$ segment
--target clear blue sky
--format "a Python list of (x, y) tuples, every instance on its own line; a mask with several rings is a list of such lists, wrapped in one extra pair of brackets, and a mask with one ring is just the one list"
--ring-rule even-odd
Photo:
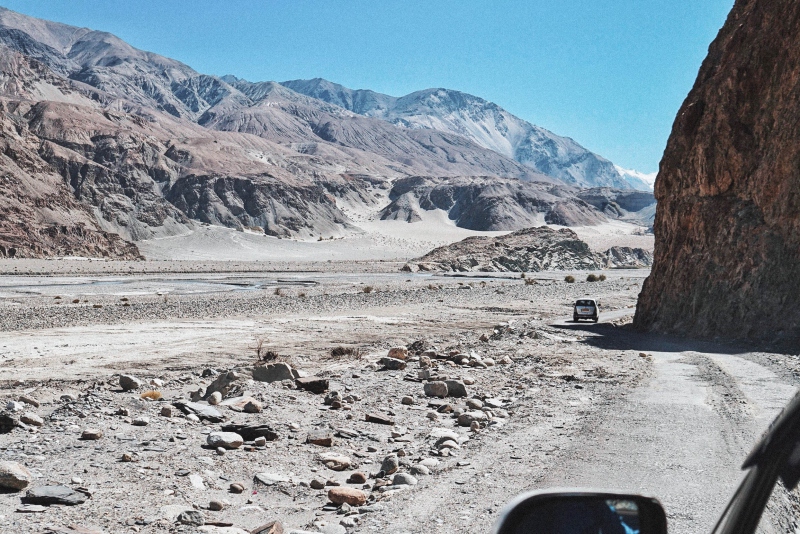
[(573, 139), (620, 165), (646, 172), (656, 171), (676, 113), (694, 81), (702, 59), (733, 4), (733, 0), (298, 0), (68, 0), (0, 0), (1, 5), (25, 14), (113, 33), (137, 47), (180, 60), (203, 73), (234, 74), (252, 81), (322, 77), (352, 88), (367, 88), (397, 96), (428, 87), (446, 87), (474, 94), (495, 102), (524, 119)]

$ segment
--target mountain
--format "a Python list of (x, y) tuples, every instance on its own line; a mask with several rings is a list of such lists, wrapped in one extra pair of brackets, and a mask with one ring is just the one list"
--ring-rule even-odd
[(655, 222), (655, 257), (651, 275), (646, 279), (639, 297), (634, 323), (640, 329), (729, 338), (753, 338), (773, 342), (783, 337), (795, 345), (800, 333), (800, 170), (800, 108), (797, 103), (800, 92), (800, 3), (790, 0), (737, 0), (722, 29), (710, 46), (695, 83), (676, 116), (660, 167), (655, 193), (658, 200)]
[(324, 101), (365, 116), (378, 118), (406, 128), (432, 130), (453, 133), (464, 137), (483, 147), (508, 157), (540, 173), (556, 178), (565, 183), (582, 187), (611, 187), (626, 189), (653, 190), (636, 171), (626, 171), (584, 148), (571, 139), (559, 136), (514, 116), (496, 104), (466, 93), (441, 88), (418, 91), (399, 98), (366, 90), (353, 90), (320, 78), (309, 80), (296, 80), (281, 82), (285, 86), (295, 91)]
[[(0, 176), (7, 186), (0, 193), (0, 254), (22, 256), (75, 255), (138, 257), (135, 241), (186, 233), (201, 223), (262, 231), (267, 235), (305, 238), (348, 235), (363, 231), (347, 213), (370, 213), (375, 219), (402, 212), (406, 200), (413, 209), (446, 210), (456, 224), (515, 230), (536, 220), (560, 218), (566, 224), (593, 224), (618, 216), (578, 198), (579, 189), (477, 142), (472, 137), (445, 129), (407, 127), (378, 116), (383, 108), (396, 107), (395, 99), (367, 91), (341, 94), (344, 106), (302, 93), (275, 82), (252, 83), (232, 76), (219, 77), (201, 74), (181, 62), (134, 48), (112, 34), (32, 18), (0, 8), (0, 144), (7, 148), (0, 159)], [(419, 204), (421, 197), (398, 199), (396, 186), (413, 177), (419, 194), (432, 200), (451, 190), (457, 210), (438, 201)]]

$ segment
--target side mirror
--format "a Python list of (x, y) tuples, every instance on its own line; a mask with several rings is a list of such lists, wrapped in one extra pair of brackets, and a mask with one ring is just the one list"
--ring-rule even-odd
[(539, 491), (521, 495), (505, 507), (501, 513), (494, 530), (494, 534), (667, 534), (666, 516), (660, 503), (655, 499), (638, 495), (573, 491)]

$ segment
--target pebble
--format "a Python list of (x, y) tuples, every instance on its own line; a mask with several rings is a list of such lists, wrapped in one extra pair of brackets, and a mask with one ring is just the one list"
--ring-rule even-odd
[(177, 522), (185, 525), (196, 526), (201, 526), (205, 524), (202, 514), (198, 511), (192, 510), (187, 510), (179, 514), (177, 518)]
[(424, 392), (426, 396), (443, 398), (448, 395), (448, 387), (446, 383), (442, 381), (433, 381), (427, 383), (423, 385)]
[(263, 407), (262, 403), (255, 399), (251, 399), (243, 405), (243, 412), (252, 414), (256, 413), (260, 413), (263, 411)]
[(81, 435), (81, 440), (100, 440), (103, 436), (103, 432), (98, 429), (84, 429)]
[(495, 360), (491, 358), (485, 358), (483, 361), (483, 362), (486, 366), (491, 367), (495, 365)]
[(82, 504), (88, 499), (87, 495), (81, 492), (78, 492), (66, 486), (60, 485), (55, 485), (51, 486), (42, 486), (31, 489), (27, 491), (25, 497), (22, 499), (25, 504), (43, 505), (47, 506), (57, 504), (71, 506)]
[(284, 482), (289, 482), (290, 478), (286, 476), (272, 473), (262, 472), (264, 473), (258, 473), (254, 476), (254, 480), (266, 486), (272, 486)]
[(147, 417), (140, 417), (133, 420), (132, 423), (133, 426), (146, 426), (150, 423), (150, 419)]
[(24, 408), (24, 404), (20, 402), (14, 401), (8, 401), (6, 405), (6, 409), (9, 411), (14, 412), (22, 411)]
[(212, 511), (222, 511), (226, 506), (224, 505), (226, 504), (221, 501), (219, 501), (213, 500), (209, 502), (208, 509)]
[(462, 398), (467, 396), (467, 391), (464, 383), (458, 380), (446, 380), (445, 383), (447, 387), (447, 396), (452, 397)]
[(244, 441), (241, 435), (233, 432), (213, 432), (208, 435), (207, 440), (208, 445), (215, 448), (220, 447), (227, 449), (236, 449), (242, 446)]
[(35, 399), (32, 397), (24, 395), (21, 395), (18, 400), (24, 403), (34, 407), (40, 407), (40, 403)]
[(426, 415), (427, 418), (433, 421), (435, 421), (439, 419), (439, 416), (437, 412), (431, 412), (433, 411), (429, 412)]
[(470, 412), (465, 412), (458, 416), (457, 422), (461, 426), (466, 427), (470, 427), (473, 422), (481, 422), (485, 421), (489, 418), (486, 413), (481, 411), (468, 411)]
[(420, 464), (416, 464), (409, 467), (409, 472), (413, 475), (418, 475), (416, 476), (425, 475), (430, 475), (430, 469), (424, 465)]
[(405, 361), (408, 359), (409, 352), (407, 348), (402, 346), (390, 348), (387, 354), (387, 357)]
[(31, 412), (24, 412), (20, 417), (20, 421), (28, 425), (40, 427), (43, 426), (44, 422), (43, 419), (36, 414)]
[(312, 489), (324, 489), (326, 486), (325, 481), (320, 480), (315, 478), (311, 480), (310, 484), (309, 484)]
[(387, 475), (393, 474), (398, 470), (399, 466), (399, 457), (395, 454), (390, 454), (384, 458), (381, 464), (381, 470)]
[(358, 524), (355, 518), (351, 516), (352, 517), (346, 517), (340, 520), (339, 524), (344, 527), (348, 529), (353, 528), (357, 528)]
[(462, 378), (462, 382), (466, 385), (474, 385), (476, 381), (475, 380), (474, 378), (467, 376), (466, 376)]
[(394, 476), (392, 484), (395, 486), (408, 485), (415, 485), (418, 483), (417, 479), (413, 476), (409, 474), (405, 473), (398, 473)]
[(76, 402), (77, 400), (77, 396), (73, 394), (64, 394), (60, 396), (60, 400), (67, 403), (72, 402)]
[(413, 405), (414, 403), (414, 398), (410, 396), (404, 396), (403, 398), (402, 396), (401, 403), (404, 405)]
[(322, 464), (335, 471), (342, 471), (350, 467), (352, 461), (348, 457), (336, 454), (327, 453), (321, 455), (319, 459)]
[(466, 402), (467, 407), (474, 410), (478, 410), (482, 408), (483, 408), (483, 402), (478, 399), (468, 399)]
[(222, 395), (220, 392), (216, 391), (217, 392), (214, 392), (209, 396), (207, 400), (208, 404), (213, 405), (218, 405), (222, 400)]
[(328, 491), (328, 499), (335, 504), (343, 504), (345, 503), (351, 506), (361, 506), (365, 504), (367, 499), (365, 493), (361, 490), (345, 487), (334, 487)]
[(404, 360), (388, 357), (383, 357), (379, 362), (385, 369), (390, 370), (404, 370), (407, 365)]
[(253, 442), (255, 446), (260, 447), (264, 447), (267, 443), (267, 439), (263, 436), (259, 436), (255, 438)]
[(348, 479), (347, 482), (353, 484), (363, 484), (367, 482), (367, 475), (362, 472), (353, 472)]
[(32, 482), (32, 476), (29, 470), (16, 462), (10, 461), (0, 461), (0, 488), (18, 491), (25, 489)]
[(240, 483), (231, 483), (229, 487), (229, 491), (232, 493), (239, 494), (244, 493), (245, 489), (244, 485)]
[(122, 374), (119, 378), (119, 384), (123, 391), (132, 391), (138, 389), (142, 386), (142, 381), (134, 376), (130, 375)]
[(163, 406), (160, 411), (160, 415), (167, 418), (171, 418), (172, 416), (172, 407), (170, 406)]
[(226, 450), (224, 447), (220, 446), (221, 447), (217, 447), (216, 450), (217, 455), (222, 456), (226, 454)]
[(307, 436), (306, 443), (326, 447), (331, 447), (334, 443), (334, 438), (333, 434), (327, 431), (320, 430), (310, 432)]

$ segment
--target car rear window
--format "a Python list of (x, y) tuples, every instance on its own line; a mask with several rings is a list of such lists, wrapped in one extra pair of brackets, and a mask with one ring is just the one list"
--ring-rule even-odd
[(578, 306), (594, 306), (594, 302), (590, 300), (578, 300), (575, 305)]

